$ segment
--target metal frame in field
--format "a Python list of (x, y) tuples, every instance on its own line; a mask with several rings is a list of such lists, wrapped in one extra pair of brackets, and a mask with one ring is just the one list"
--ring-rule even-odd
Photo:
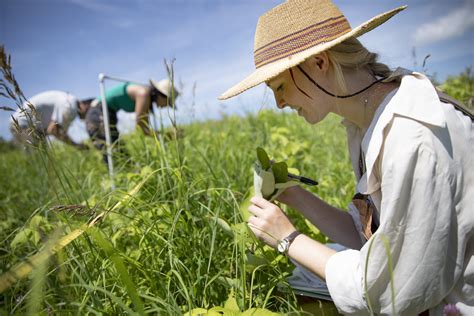
[(105, 81), (106, 79), (114, 81), (124, 82), (128, 82), (146, 86), (147, 84), (137, 82), (104, 74), (105, 73), (100, 73), (98, 77), (99, 81), (99, 86), (100, 90), (103, 115), (104, 122), (104, 126), (106, 142), (106, 148), (107, 162), (110, 180), (111, 182), (111, 186), (113, 190), (115, 189), (114, 178), (114, 172), (112, 152), (112, 148), (110, 130), (110, 124), (109, 120), (107, 103), (105, 95)]

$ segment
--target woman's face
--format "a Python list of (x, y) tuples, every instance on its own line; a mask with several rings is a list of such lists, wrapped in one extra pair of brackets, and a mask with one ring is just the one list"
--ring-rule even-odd
[(300, 116), (304, 117), (307, 122), (311, 124), (316, 124), (326, 117), (330, 110), (326, 96), (321, 93), (303, 74), (297, 67), (293, 67), (293, 68), (282, 73), (276, 77), (268, 81), (267, 84), (274, 93), (275, 100), (278, 108), (282, 109), (285, 107), (289, 107), (297, 111)]
[(166, 96), (161, 93), (157, 93), (156, 100), (155, 98), (155, 102), (158, 108), (163, 108), (168, 106), (168, 100)]

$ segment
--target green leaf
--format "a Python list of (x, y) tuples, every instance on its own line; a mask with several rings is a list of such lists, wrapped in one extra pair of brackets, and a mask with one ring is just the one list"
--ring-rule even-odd
[(296, 168), (292, 167), (289, 167), (288, 170), (288, 172), (293, 174), (296, 175), (300, 175), (300, 171)]
[(245, 198), (242, 202), (239, 207), (242, 218), (244, 222), (247, 222), (249, 218), (251, 215), (247, 208), (249, 208), (251, 204), (250, 199), (255, 195), (254, 188), (253, 186), (249, 188), (248, 192), (245, 197)]
[(257, 156), (261, 166), (263, 170), (267, 170), (271, 167), (271, 163), (268, 155), (264, 149), (260, 147), (257, 147)]
[(144, 305), (134, 284), (129, 274), (126, 266), (119, 253), (105, 236), (102, 231), (95, 228), (89, 231), (91, 235), (99, 246), (105, 251), (107, 255), (114, 264), (117, 271), (118, 275), (125, 287), (136, 310), (142, 315), (144, 314)]
[(233, 292), (231, 292), (228, 299), (227, 300), (224, 305), (224, 308), (227, 310), (231, 311), (240, 312), (240, 309), (234, 296)]
[(221, 218), (217, 218), (216, 220), (217, 224), (228, 236), (233, 237), (234, 237), (234, 234), (231, 227), (230, 226), (225, 220)]
[(146, 176), (152, 173), (153, 171), (153, 170), (150, 166), (146, 166), (141, 169), (140, 174), (142, 176)]
[(257, 267), (267, 265), (269, 264), (269, 260), (266, 258), (260, 255), (253, 254), (249, 252), (247, 253), (246, 254), (246, 271), (251, 272), (257, 268)]
[(37, 229), (40, 225), (44, 223), (45, 221), (44, 217), (40, 215), (36, 215), (32, 217), (28, 225), (31, 229)]
[(267, 309), (261, 308), (252, 308), (245, 311), (240, 315), (245, 316), (273, 316), (280, 315), (282, 314), (275, 313)]
[(207, 309), (201, 308), (195, 308), (188, 312), (183, 315), (186, 316), (194, 316), (207, 315), (208, 311)]
[(207, 316), (220, 316), (224, 315), (229, 316), (237, 316), (241, 314), (240, 311), (235, 311), (224, 308), (224, 307), (217, 306), (210, 309), (209, 310)]
[(24, 244), (28, 242), (33, 233), (33, 231), (32, 230), (28, 228), (25, 228), (18, 233), (17, 233), (11, 243), (11, 247), (14, 248), (20, 245)]
[(275, 183), (283, 183), (288, 181), (288, 168), (286, 163), (284, 162), (277, 162), (272, 165), (272, 168), (275, 179)]

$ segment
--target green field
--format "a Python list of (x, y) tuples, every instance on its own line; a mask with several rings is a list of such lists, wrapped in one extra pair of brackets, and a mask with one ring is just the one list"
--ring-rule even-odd
[[(37, 149), (27, 152), (16, 150), (0, 153), (0, 239), (0, 269), (4, 290), (0, 297), (0, 309), (5, 313), (105, 314), (144, 313), (175, 315), (192, 311), (258, 312), (299, 313), (300, 309), (292, 292), (285, 293), (279, 285), (285, 289), (285, 278), (293, 269), (287, 258), (254, 240), (243, 221), (241, 210), (253, 182), (252, 170), (256, 146), (262, 146), (275, 160), (284, 160), (303, 174), (316, 179), (321, 183), (313, 191), (337, 207), (346, 207), (354, 188), (354, 181), (347, 154), (345, 133), (339, 118), (331, 116), (318, 126), (312, 127), (295, 115), (263, 111), (256, 116), (228, 117), (219, 120), (182, 126), (184, 136), (178, 139), (170, 138), (160, 141), (158, 137), (145, 137), (137, 133), (123, 137), (123, 151), (116, 154), (116, 191), (111, 190), (106, 167), (98, 150), (79, 151), (67, 146), (56, 146), (48, 150)], [(327, 239), (292, 210), (287, 209), (299, 229), (322, 241)], [(76, 238), (63, 239), (103, 212), (102, 217)]]

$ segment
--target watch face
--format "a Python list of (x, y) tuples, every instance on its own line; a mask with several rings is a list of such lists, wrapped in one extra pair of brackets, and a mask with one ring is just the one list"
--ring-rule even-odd
[(289, 242), (285, 239), (278, 241), (278, 246), (277, 248), (280, 253), (285, 253), (287, 251)]

